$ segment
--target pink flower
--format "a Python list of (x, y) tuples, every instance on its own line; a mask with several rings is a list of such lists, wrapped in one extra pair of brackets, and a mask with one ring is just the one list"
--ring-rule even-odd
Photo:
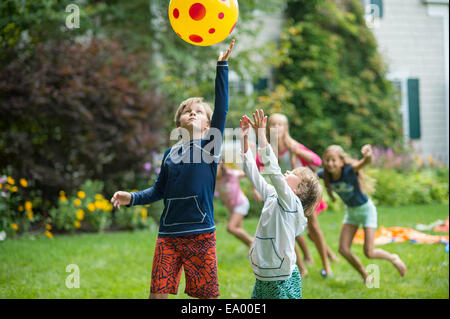
[(145, 170), (146, 172), (147, 170), (147, 172), (151, 170), (152, 166), (150, 162), (146, 162), (146, 164), (145, 162), (143, 166)]

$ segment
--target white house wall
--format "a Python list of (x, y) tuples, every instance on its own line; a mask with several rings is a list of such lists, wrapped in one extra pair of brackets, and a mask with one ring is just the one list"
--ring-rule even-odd
[[(448, 97), (448, 72), (445, 67), (445, 46), (448, 52), (448, 38), (445, 44), (444, 27), (446, 21), (448, 29), (448, 20), (438, 16), (430, 16), (428, 10), (429, 4), (419, 0), (384, 0), (383, 5), (383, 16), (372, 30), (377, 40), (380, 52), (389, 66), (391, 77), (405, 81), (409, 78), (419, 78), (419, 84), (421, 133), (421, 138), (413, 141), (414, 149), (425, 158), (431, 156), (444, 162), (448, 165)], [(439, 4), (448, 11), (448, 0), (447, 5)], [(406, 137), (409, 132), (405, 130)]]

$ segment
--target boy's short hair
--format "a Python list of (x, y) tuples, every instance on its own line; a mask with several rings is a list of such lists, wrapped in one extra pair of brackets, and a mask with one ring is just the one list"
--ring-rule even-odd
[(301, 201), (305, 215), (305, 216), (309, 216), (314, 213), (317, 207), (321, 200), (323, 191), (317, 176), (310, 168), (306, 167), (300, 167), (293, 170), (293, 173), (300, 177), (301, 181), (298, 188), (298, 196)]
[(193, 97), (187, 99), (180, 104), (176, 112), (174, 120), (177, 128), (178, 127), (180, 126), (180, 118), (182, 113), (185, 108), (185, 107), (190, 106), (194, 104), (200, 104), (203, 106), (209, 121), (210, 123), (211, 121), (213, 111), (208, 103), (204, 102), (202, 97)]

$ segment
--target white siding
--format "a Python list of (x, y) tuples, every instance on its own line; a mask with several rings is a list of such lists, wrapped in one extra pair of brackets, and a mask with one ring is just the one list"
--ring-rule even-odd
[(420, 0), (383, 0), (383, 17), (373, 31), (378, 43), (380, 51), (389, 67), (389, 71), (394, 77), (400, 74), (404, 81), (408, 78), (419, 78), (421, 131), (421, 139), (414, 141), (416, 151), (421, 153), (425, 159), (429, 155), (448, 164), (448, 127), (446, 107), (446, 96), (449, 91), (446, 87), (445, 56), (443, 18), (429, 16), (427, 6)]

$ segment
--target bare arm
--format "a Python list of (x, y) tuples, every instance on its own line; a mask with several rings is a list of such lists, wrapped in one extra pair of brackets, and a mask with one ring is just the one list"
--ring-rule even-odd
[(357, 162), (353, 164), (352, 165), (355, 172), (360, 170), (372, 162), (373, 155), (372, 148), (370, 144), (367, 144), (362, 147), (361, 152), (363, 154), (363, 158)]

